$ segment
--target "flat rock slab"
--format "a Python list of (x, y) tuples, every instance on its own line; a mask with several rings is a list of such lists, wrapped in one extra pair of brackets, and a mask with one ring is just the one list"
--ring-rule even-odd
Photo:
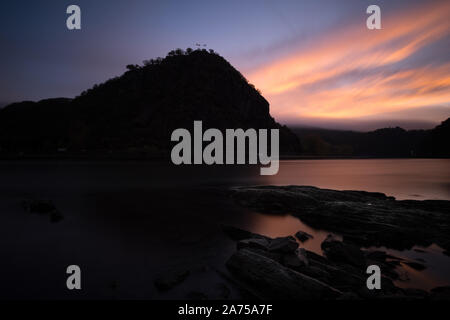
[(231, 196), (240, 204), (258, 211), (275, 214), (281, 214), (290, 213), (314, 228), (326, 230), (342, 235), (346, 242), (352, 242), (359, 246), (384, 246), (400, 250), (410, 249), (415, 245), (427, 246), (436, 243), (448, 253), (450, 249), (450, 201), (438, 200), (426, 200), (422, 201), (410, 200), (399, 201), (382, 193), (359, 191), (341, 191), (324, 189), (308, 186), (257, 186), (253, 187), (235, 187), (230, 189)]
[(274, 239), (270, 241), (268, 248), (269, 251), (274, 252), (287, 253), (291, 253), (295, 251), (298, 247), (298, 243), (296, 241), (292, 236), (287, 236), (289, 237), (279, 237)]
[[(325, 256), (319, 255), (303, 248), (289, 247), (294, 237), (272, 238), (239, 229), (238, 233), (249, 235), (253, 238), (238, 240), (237, 250), (231, 257), (226, 264), (236, 283), (242, 290), (257, 298), (270, 299), (297, 299), (301, 300), (322, 299), (407, 299), (445, 299), (449, 292), (447, 287), (438, 288), (430, 294), (424, 290), (414, 289), (403, 289), (396, 286), (393, 281), (400, 277), (396, 270), (399, 265), (417, 263), (389, 255), (381, 251), (362, 250), (356, 245), (342, 241), (332, 236), (327, 237), (322, 244)], [(366, 269), (371, 264), (377, 264), (382, 270), (380, 290), (369, 290), (366, 285), (367, 276)], [(289, 248), (289, 250), (270, 251), (271, 243), (275, 243), (277, 248), (282, 244), (281, 248)]]
[(261, 255), (247, 249), (237, 250), (227, 262), (228, 269), (239, 279), (244, 283), (248, 285), (247, 289), (256, 296), (263, 299), (332, 299), (341, 295), (341, 292), (322, 282), (288, 268), (273, 260)]

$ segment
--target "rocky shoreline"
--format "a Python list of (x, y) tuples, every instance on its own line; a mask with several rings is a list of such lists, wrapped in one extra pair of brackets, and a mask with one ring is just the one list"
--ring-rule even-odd
[(305, 223), (314, 228), (328, 230), (342, 235), (344, 240), (360, 246), (384, 246), (399, 250), (410, 249), (415, 245), (428, 246), (434, 243), (443, 248), (446, 254), (450, 255), (450, 201), (442, 200), (397, 200), (382, 193), (359, 191), (341, 191), (305, 186), (259, 186), (257, 187), (235, 187), (230, 190), (231, 196), (241, 205), (261, 212), (275, 214), (290, 214), (301, 219)]
[[(298, 242), (293, 236), (272, 238), (230, 226), (223, 226), (223, 230), (228, 237), (236, 241), (237, 250), (225, 264), (240, 288), (258, 298), (265, 299), (416, 299), (450, 299), (450, 286), (437, 287), (429, 291), (398, 287), (393, 283), (401, 276), (398, 271), (399, 266), (405, 264), (416, 270), (423, 270), (427, 266), (417, 261), (412, 261), (397, 257), (380, 250), (370, 250), (364, 248), (383, 246), (400, 250), (409, 249), (416, 245), (428, 246), (434, 243), (445, 249), (444, 254), (450, 254), (450, 201), (429, 200), (423, 201), (398, 201), (383, 194), (360, 191), (339, 191), (303, 186), (261, 186), (259, 187), (238, 187), (230, 189), (231, 196), (242, 206), (263, 212), (274, 214), (292, 214), (314, 228), (323, 229), (341, 235), (342, 240), (330, 235), (321, 244), (323, 256), (299, 247), (299, 243), (309, 240), (311, 236), (301, 230), (296, 235)], [(368, 265), (378, 265), (381, 270), (381, 290), (369, 290), (366, 285), (367, 276), (366, 270)]]

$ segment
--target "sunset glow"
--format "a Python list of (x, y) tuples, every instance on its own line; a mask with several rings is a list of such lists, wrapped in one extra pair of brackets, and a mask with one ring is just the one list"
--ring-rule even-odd
[[(26, 13), (18, 1), (3, 4), (2, 12), (8, 12), (0, 22), (2, 77), (0, 81), (0, 108), (12, 102), (60, 97), (72, 98), (95, 85), (123, 74), (129, 64), (141, 64), (145, 60), (166, 56), (169, 51), (178, 48), (194, 48), (212, 49), (223, 57), (261, 91), (262, 95), (269, 101), (271, 114), (276, 120), (285, 124), (361, 130), (369, 130), (390, 126), (401, 126), (407, 129), (432, 128), (450, 116), (450, 2), (445, 0), (377, 0), (381, 14), (381, 30), (369, 30), (366, 26), (367, 8), (372, 2), (359, 0), (337, 1), (332, 0), (264, 1), (259, 0), (215, 2), (199, 0), (179, 2), (133, 0), (131, 6), (122, 2), (78, 0), (77, 4), (84, 8), (84, 27), (78, 32), (68, 32), (65, 23), (65, 4), (54, 5), (54, 1), (29, 2)], [(24, 15), (20, 21), (12, 17)]]
[[(305, 47), (301, 46), (292, 53), (281, 59), (273, 61), (249, 71), (246, 75), (271, 103), (271, 110), (274, 116), (282, 121), (293, 123), (302, 118), (345, 119), (372, 117), (387, 113), (400, 111), (403, 119), (409, 119), (408, 111), (415, 108), (446, 107), (450, 115), (450, 66), (449, 57), (441, 57), (436, 60), (430, 52), (447, 49), (441, 47), (435, 48), (441, 41), (443, 46), (447, 43), (450, 32), (450, 2), (442, 2), (429, 5), (423, 5), (401, 12), (392, 13), (383, 17), (382, 30), (368, 30), (361, 21), (339, 29), (333, 30), (316, 39), (314, 43)], [(437, 115), (435, 121), (442, 120)]]

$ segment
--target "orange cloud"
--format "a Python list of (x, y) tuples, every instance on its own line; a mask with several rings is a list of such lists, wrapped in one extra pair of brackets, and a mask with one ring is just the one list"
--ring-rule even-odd
[(438, 64), (433, 61), (414, 66), (402, 66), (401, 64), (423, 49), (450, 35), (450, 2), (441, 2), (420, 6), (398, 14), (383, 17), (381, 30), (367, 30), (363, 21), (341, 30), (331, 31), (307, 48), (299, 49), (283, 59), (269, 63), (246, 73), (247, 78), (259, 88), (271, 104), (271, 111), (278, 119), (294, 121), (303, 117), (332, 118), (353, 118), (369, 116), (423, 106), (442, 105), (450, 108), (450, 62)]

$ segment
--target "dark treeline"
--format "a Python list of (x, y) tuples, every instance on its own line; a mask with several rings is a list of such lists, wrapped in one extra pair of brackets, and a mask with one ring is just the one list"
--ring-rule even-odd
[(164, 58), (145, 60), (142, 66), (134, 64), (126, 65), (127, 71), (122, 75), (95, 86), (73, 99), (62, 98), (14, 103), (0, 109), (0, 157), (60, 155), (104, 155), (141, 157), (166, 156), (171, 146), (170, 135), (175, 128), (192, 128), (194, 120), (202, 120), (204, 128), (217, 128), (221, 130), (228, 128), (253, 128), (280, 129), (280, 151), (283, 155), (334, 156), (401, 157), (449, 157), (449, 119), (434, 129), (406, 131), (400, 128), (388, 128), (365, 133), (360, 132), (297, 128), (292, 130), (275, 122), (269, 112), (269, 104), (257, 89), (237, 70), (227, 61), (212, 50), (175, 49)]
[(297, 135), (300, 139), (303, 149), (303, 154), (313, 156), (345, 156), (378, 157), (450, 157), (450, 117), (432, 130), (411, 130), (407, 131), (399, 127), (379, 129), (371, 132), (362, 132), (304, 128), (291, 128)]
[(84, 92), (74, 99), (50, 99), (37, 102), (23, 102), (11, 104), (0, 110), (0, 155), (47, 155), (56, 153), (93, 155), (112, 154), (139, 156), (164, 156), (170, 153), (171, 144), (170, 137), (173, 130), (177, 128), (192, 129), (194, 120), (203, 120), (203, 128), (256, 128), (280, 128), (280, 152), (287, 154), (297, 154), (301, 151), (298, 139), (287, 127), (279, 125), (269, 114), (269, 104), (256, 88), (246, 80), (244, 76), (222, 57), (211, 50), (172, 50), (165, 58), (158, 58), (144, 61), (144, 65), (128, 65), (127, 70), (122, 76), (111, 79)]

